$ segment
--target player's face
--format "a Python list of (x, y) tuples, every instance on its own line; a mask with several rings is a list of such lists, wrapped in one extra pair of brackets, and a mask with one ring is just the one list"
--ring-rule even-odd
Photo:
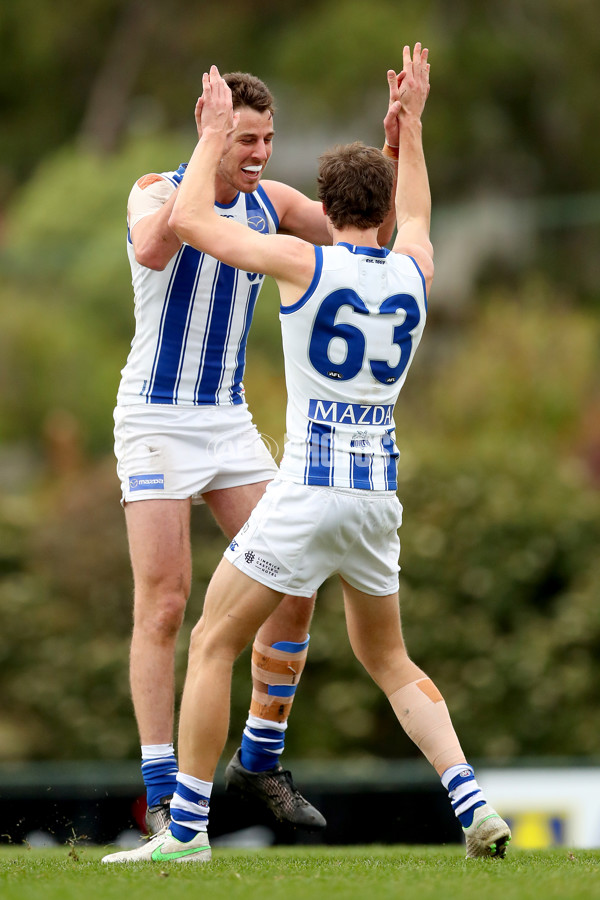
[(221, 182), (222, 187), (231, 191), (251, 192), (256, 189), (263, 171), (271, 155), (274, 130), (272, 114), (268, 111), (259, 112), (247, 107), (238, 107), (235, 112), (240, 114), (238, 123), (234, 133), (231, 147), (222, 159), (217, 172), (217, 182)]

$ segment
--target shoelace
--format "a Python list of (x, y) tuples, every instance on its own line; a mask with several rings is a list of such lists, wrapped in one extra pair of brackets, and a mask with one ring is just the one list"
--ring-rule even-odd
[[(280, 781), (284, 781), (287, 783), (296, 802), (301, 805), (309, 805), (302, 797), (295, 784), (292, 777), (291, 771), (282, 769), (282, 768), (273, 773), (273, 777), (278, 779)], [(278, 797), (280, 806), (285, 801), (285, 797)], [(272, 793), (270, 796), (275, 799), (275, 797)]]

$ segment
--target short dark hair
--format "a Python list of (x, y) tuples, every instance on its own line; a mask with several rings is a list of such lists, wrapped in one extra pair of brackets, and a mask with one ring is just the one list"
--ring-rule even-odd
[(258, 112), (270, 111), (273, 116), (275, 111), (274, 98), (265, 83), (257, 77), (248, 73), (235, 72), (224, 74), (224, 79), (232, 91), (232, 101), (234, 110), (242, 106), (248, 107)]
[(318, 195), (334, 227), (354, 226), (363, 229), (381, 226), (391, 207), (394, 178), (394, 162), (383, 156), (382, 151), (357, 141), (347, 145), (337, 145), (319, 156)]

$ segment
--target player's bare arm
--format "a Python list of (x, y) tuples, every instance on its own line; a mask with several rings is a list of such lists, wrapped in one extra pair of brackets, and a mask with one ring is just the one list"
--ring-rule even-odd
[(176, 191), (170, 182), (158, 174), (148, 174), (139, 179), (132, 190), (128, 201), (128, 221), (130, 228), (130, 234), (137, 262), (145, 267), (159, 271), (163, 270), (181, 246), (181, 241), (168, 225), (168, 221), (174, 203)]
[(411, 56), (410, 48), (406, 45), (403, 52), (404, 74), (400, 90), (400, 109), (398, 114), (399, 130), (399, 149), (398, 176), (395, 205), (398, 231), (393, 248), (394, 252), (409, 254), (415, 258), (423, 272), (428, 291), (433, 277), (433, 249), (429, 238), (431, 211), (431, 197), (422, 141), (422, 128), (421, 117), (429, 92), (429, 76), (428, 49), (421, 49), (421, 44), (417, 43)]
[(227, 149), (235, 123), (229, 87), (220, 76), (217, 68), (213, 65), (209, 74), (203, 75), (203, 98), (199, 114), (201, 118), (201, 136), (188, 165), (185, 176), (178, 190), (169, 225), (183, 241), (235, 268), (269, 274), (276, 278), (287, 295), (291, 293), (299, 297), (310, 283), (314, 271), (315, 261), (313, 246), (293, 236), (260, 234), (215, 212), (215, 175), (219, 162)]
[[(399, 73), (390, 68), (387, 73), (389, 93), (388, 109), (383, 121), (385, 137), (383, 151), (384, 155), (393, 160), (395, 164), (395, 174), (397, 178), (397, 168), (399, 144), (399, 130), (398, 115), (400, 108), (400, 87), (405, 76), (404, 70)], [(378, 241), (381, 246), (386, 246), (391, 239), (396, 222), (394, 201), (396, 182), (395, 180), (388, 214), (378, 231)]]
[(264, 179), (261, 183), (266, 191), (278, 215), (280, 232), (298, 237), (313, 244), (330, 245), (332, 241), (327, 222), (321, 203), (315, 200), (311, 200), (299, 191), (283, 183)]
[[(128, 222), (136, 260), (139, 264), (157, 271), (163, 271), (183, 243), (168, 224), (175, 200), (176, 190), (172, 184), (161, 175), (152, 173), (141, 177), (134, 186), (130, 195), (128, 205)], [(199, 98), (196, 108), (196, 120), (199, 138), (201, 137), (200, 114), (203, 100)]]
[(383, 150), (384, 154), (389, 157), (397, 160), (398, 156), (397, 152), (399, 148), (399, 128), (398, 115), (400, 108), (400, 92), (402, 83), (406, 74), (404, 70), (399, 73), (392, 69), (387, 71), (387, 77), (389, 89), (389, 100), (387, 113), (383, 121), (385, 136), (385, 142)]
[[(322, 206), (318, 201), (311, 200), (303, 194), (288, 185), (275, 181), (263, 180), (262, 184), (275, 208), (279, 218), (281, 232), (299, 237), (314, 244), (331, 245), (331, 235)], [(389, 90), (388, 110), (383, 121), (385, 134), (384, 152), (392, 150), (386, 154), (395, 159), (399, 142), (399, 129), (398, 120), (400, 87), (405, 75), (404, 70), (398, 74), (393, 70), (388, 70), (387, 75)], [(389, 214), (378, 231), (378, 241), (381, 246), (386, 245), (391, 239), (396, 221), (393, 199), (391, 197)]]

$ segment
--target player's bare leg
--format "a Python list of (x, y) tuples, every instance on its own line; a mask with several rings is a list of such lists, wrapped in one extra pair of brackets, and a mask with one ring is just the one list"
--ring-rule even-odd
[(475, 779), (473, 769), (467, 763), (441, 693), (423, 671), (410, 660), (403, 640), (398, 595), (375, 597), (363, 593), (343, 581), (343, 586), (348, 634), (355, 655), (387, 696), (402, 727), (436, 770), (449, 794), (455, 814), (461, 823), (466, 837), (467, 857), (486, 856), (503, 857), (510, 838), (509, 827), (487, 802)]
[(125, 511), (134, 584), (134, 620), (130, 656), (130, 680), (132, 697), (142, 748), (142, 770), (146, 786), (148, 807), (146, 823), (151, 834), (169, 822), (169, 800), (174, 791), (177, 768), (173, 747), (175, 677), (174, 672), (175, 647), (191, 586), (191, 558), (189, 528), (190, 514), (190, 500), (139, 500), (126, 504)]
[(152, 745), (173, 740), (174, 703), (174, 664), (175, 644), (182, 623), (191, 584), (191, 559), (189, 530), (190, 500), (145, 500), (126, 504), (125, 511), (134, 584), (134, 620), (130, 661), (131, 689), (141, 742)]
[(177, 787), (171, 803), (171, 823), (166, 836), (169, 841), (178, 843), (182, 853), (187, 846), (209, 847), (206, 837), (210, 808), (210, 799), (215, 770), (227, 739), (229, 724), (232, 669), (236, 658), (251, 640), (264, 619), (274, 610), (280, 601), (281, 594), (256, 582), (238, 570), (223, 558), (212, 578), (207, 592), (201, 625), (192, 632), (187, 672), (181, 705), (178, 744), (181, 771), (177, 777)]
[(207, 832), (211, 792), (216, 766), (226, 741), (229, 724), (231, 681), (233, 665), (238, 655), (251, 640), (262, 622), (275, 609), (281, 598), (280, 594), (254, 581), (223, 559), (212, 578), (207, 593), (201, 622), (192, 633), (188, 666), (181, 707), (179, 731), (179, 751), (181, 767), (176, 790), (171, 803), (171, 821), (168, 827), (154, 836), (145, 847), (111, 854), (103, 858), (103, 863), (133, 863), (146, 861), (203, 862), (210, 860), (211, 852)]
[[(309, 629), (314, 607), (314, 598), (292, 597), (286, 595), (257, 633), (253, 648), (252, 669), (253, 688), (251, 705), (240, 747), (226, 768), (225, 777), (227, 788), (247, 801), (264, 803), (277, 819), (312, 830), (324, 828), (327, 823), (319, 811), (308, 802), (297, 789), (289, 771), (283, 769), (278, 760), (284, 748), (287, 722), (308, 651)], [(210, 492), (203, 495), (216, 520), (229, 539), (233, 538), (245, 523), (266, 489), (268, 481)]]
[(180, 768), (184, 772), (205, 781), (212, 781), (217, 764), (223, 750), (228, 734), (232, 667), (237, 657), (253, 638), (262, 623), (281, 601), (281, 594), (251, 579), (223, 558), (211, 579), (206, 595), (201, 627), (193, 630), (191, 638), (188, 667), (180, 711), (179, 739)]

